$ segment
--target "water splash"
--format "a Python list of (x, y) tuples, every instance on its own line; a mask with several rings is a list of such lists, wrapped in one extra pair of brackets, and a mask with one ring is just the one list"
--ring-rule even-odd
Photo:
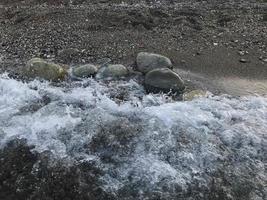
[(54, 86), (47, 82), (34, 81), (26, 83), (9, 78), (3, 74), (0, 78), (0, 143), (3, 148), (7, 142), (16, 138), (25, 138), (29, 145), (35, 145), (34, 151), (40, 152), (49, 151), (59, 158), (67, 158), (79, 162), (92, 162), (104, 172), (101, 178), (104, 190), (117, 195), (130, 188), (134, 188), (139, 197), (145, 198), (147, 194), (159, 192), (162, 198), (169, 198), (189, 190), (190, 184), (196, 182), (206, 186), (210, 184), (210, 176), (218, 171), (226, 162), (241, 172), (248, 163), (262, 180), (266, 180), (264, 173), (264, 162), (266, 162), (267, 144), (266, 132), (267, 128), (267, 98), (262, 96), (254, 96), (234, 98), (230, 96), (211, 96), (186, 102), (175, 102), (163, 95), (146, 95), (142, 86), (132, 80), (128, 82), (123, 81), (104, 83), (90, 79), (80, 82), (64, 83)]

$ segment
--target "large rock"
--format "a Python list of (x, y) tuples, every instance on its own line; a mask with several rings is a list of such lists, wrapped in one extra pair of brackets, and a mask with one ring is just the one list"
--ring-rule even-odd
[(73, 69), (73, 75), (77, 77), (84, 78), (90, 77), (94, 76), (97, 72), (98, 71), (98, 67), (94, 65), (88, 64), (87, 65), (83, 65)]
[(128, 71), (126, 67), (124, 65), (118, 64), (114, 64), (116, 65), (109, 65), (101, 68), (99, 71), (97, 75), (97, 78), (116, 78), (123, 77), (128, 75)]
[(145, 77), (145, 87), (148, 93), (149, 92), (153, 92), (151, 93), (160, 92), (171, 92), (169, 91), (176, 93), (174, 92), (181, 93), (185, 88), (184, 83), (180, 76), (171, 70), (167, 68), (162, 68), (164, 69), (155, 69), (147, 73)]
[(48, 62), (42, 59), (38, 58), (34, 58), (27, 62), (27, 63), (24, 69), (23, 74), (28, 77), (32, 78), (36, 78), (39, 77), (39, 78), (51, 81), (57, 81), (64, 80), (67, 74), (67, 71), (59, 65), (58, 65), (54, 63)]
[(141, 73), (146, 73), (154, 69), (163, 68), (170, 68), (172, 67), (172, 63), (171, 63), (170, 59), (164, 56), (157, 54), (142, 52), (137, 55), (137, 58), (136, 62), (138, 71), (143, 72)]

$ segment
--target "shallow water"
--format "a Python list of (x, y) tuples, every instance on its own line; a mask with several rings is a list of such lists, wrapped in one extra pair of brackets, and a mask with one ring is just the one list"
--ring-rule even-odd
[[(68, 159), (72, 162), (92, 162), (104, 172), (101, 178), (102, 186), (104, 190), (116, 196), (123, 190), (133, 187), (138, 198), (148, 198), (148, 194), (160, 193), (161, 198), (171, 199), (181, 191), (187, 191), (193, 182), (206, 186), (210, 184), (210, 174), (216, 173), (226, 162), (235, 168), (236, 172), (242, 174), (245, 166), (249, 165), (257, 175), (255, 179), (266, 181), (265, 167), (267, 148), (267, 97), (261, 96), (253, 96), (233, 97), (226, 95), (205, 97), (186, 102), (176, 102), (163, 95), (146, 95), (143, 88), (133, 80), (126, 82), (122, 81), (105, 83), (90, 79), (79, 82), (65, 83), (58, 85), (52, 85), (47, 82), (34, 81), (27, 83), (8, 78), (7, 75), (1, 75), (0, 80), (0, 144), (2, 149), (10, 141), (16, 138), (25, 138), (28, 144), (36, 146), (33, 151), (41, 152), (48, 151), (52, 152), (55, 157)], [(260, 194), (254, 194), (260, 199), (265, 197), (261, 190)]]
[(248, 79), (236, 77), (229, 77), (225, 78), (222, 78), (218, 79), (215, 81), (217, 86), (219, 86), (226, 92), (231, 95), (239, 96), (256, 95), (262, 96), (267, 95), (267, 79), (265, 80)]

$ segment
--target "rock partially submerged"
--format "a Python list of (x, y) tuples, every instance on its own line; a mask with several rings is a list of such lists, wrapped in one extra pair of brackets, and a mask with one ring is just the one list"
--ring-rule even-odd
[(170, 59), (164, 56), (157, 54), (144, 52), (140, 52), (137, 56), (136, 62), (138, 71), (139, 71), (145, 74), (146, 73), (152, 70), (162, 68), (170, 68), (172, 67), (172, 63)]
[(67, 74), (67, 72), (64, 68), (57, 64), (50, 62), (48, 62), (40, 58), (34, 58), (27, 62), (27, 63), (24, 69), (23, 70), (23, 75), (30, 78), (39, 78), (51, 81), (59, 81), (64, 80)]
[(83, 65), (73, 69), (73, 71), (72, 71), (74, 76), (82, 78), (86, 78), (90, 77), (95, 76), (96, 72), (97, 74), (98, 68), (98, 67), (94, 65), (90, 64), (86, 64), (88, 65)]
[[(169, 92), (176, 93), (180, 94), (185, 88), (183, 80), (181, 79), (179, 75), (168, 68), (172, 66), (171, 60), (161, 55), (150, 53), (146, 53), (142, 52), (137, 55), (137, 62), (139, 69), (138, 76), (145, 79), (145, 87), (147, 92), (151, 92), (155, 93), (160, 92)], [(105, 63), (101, 65), (88, 64), (82, 65), (72, 69), (70, 77), (83, 78), (95, 77), (97, 79), (119, 79), (128, 76), (130, 73), (124, 65), (120, 64), (111, 64)], [(23, 73), (26, 77), (35, 78), (39, 78), (51, 81), (57, 81), (64, 80), (67, 72), (64, 68), (57, 64), (50, 62), (44, 60), (40, 58), (32, 58), (27, 64), (24, 69)], [(145, 77), (142, 75), (145, 74)]]
[(97, 75), (97, 78), (116, 78), (123, 77), (128, 75), (128, 71), (126, 67), (124, 65), (118, 64), (113, 64), (115, 65), (110, 65), (104, 66), (100, 69)]
[(160, 92), (168, 92), (181, 93), (185, 88), (183, 80), (182, 80), (178, 74), (167, 68), (162, 68), (164, 69), (155, 69), (147, 73), (145, 77), (145, 87), (148, 93), (149, 92), (153, 92), (151, 93)]

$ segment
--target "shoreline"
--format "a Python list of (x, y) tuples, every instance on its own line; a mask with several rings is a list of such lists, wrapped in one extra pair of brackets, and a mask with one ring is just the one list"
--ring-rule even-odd
[(253, 94), (253, 90), (263, 95), (267, 93), (266, 85), (267, 75), (267, 21), (265, 21), (264, 14), (267, 9), (267, 4), (260, 1), (238, 1), (223, 4), (216, 1), (209, 2), (189, 1), (175, 1), (171, 4), (167, 4), (165, 0), (161, 0), (162, 4), (139, 4), (129, 0), (122, 4), (117, 1), (109, 3), (87, 3), (75, 3), (75, 5), (59, 5), (60, 1), (54, 1), (44, 0), (45, 5), (32, 1), (24, 1), (24, 3), (14, 0), (13, 3), (3, 2), (0, 8), (0, 61), (0, 73), (7, 72), (15, 76), (20, 75), (20, 71), (27, 61), (34, 57), (40, 57), (70, 67), (91, 63), (96, 64), (102, 60), (110, 60), (114, 64), (122, 64), (129, 68), (134, 67), (137, 53), (143, 51), (165, 55), (171, 59), (175, 70), (179, 72), (183, 79), (188, 80), (188, 84), (194, 87), (208, 90), (216, 94), (225, 93), (236, 95)]

